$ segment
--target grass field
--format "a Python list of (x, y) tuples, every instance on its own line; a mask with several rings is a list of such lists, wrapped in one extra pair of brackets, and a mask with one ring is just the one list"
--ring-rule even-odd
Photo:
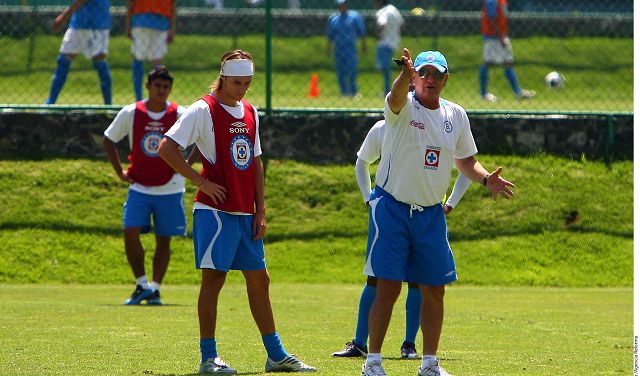
[[(0, 297), (0, 375), (195, 375), (199, 358), (196, 303), (198, 287), (194, 286), (166, 286), (163, 292), (166, 305), (161, 307), (126, 307), (119, 304), (130, 291), (130, 286), (78, 285), (3, 285)], [(455, 376), (540, 376), (629, 375), (632, 368), (633, 293), (631, 288), (571, 289), (545, 288), (506, 288), (453, 286), (447, 292), (445, 322), (440, 351), (443, 366)], [(271, 293), (279, 333), (288, 351), (319, 368), (318, 375), (359, 375), (363, 359), (339, 359), (329, 356), (353, 336), (361, 284), (298, 284), (282, 283), (277, 273), (272, 273), (273, 282)], [(266, 355), (257, 330), (251, 319), (243, 285), (229, 284), (222, 291), (218, 316), (218, 348), (222, 356), (243, 375), (263, 374)], [(415, 375), (419, 361), (399, 360), (399, 348), (404, 336), (404, 307), (401, 298), (396, 306), (383, 350), (385, 368), (390, 375)]]
[[(514, 99), (501, 69), (491, 70), (490, 90), (501, 99), (497, 104), (480, 102), (477, 73), (482, 54), (482, 44), (479, 36), (439, 37), (436, 46), (432, 37), (404, 38), (402, 44), (415, 53), (435, 47), (445, 52), (450, 66), (451, 76), (443, 96), (470, 109), (488, 110), (595, 111), (633, 111), (633, 39), (585, 37), (552, 38), (537, 36), (513, 40), (517, 72), (521, 86), (539, 92), (535, 100), (520, 102)], [(360, 58), (359, 83), (362, 100), (340, 98), (334, 71), (333, 58), (325, 53), (326, 38), (318, 36), (305, 38), (274, 38), (273, 43), (273, 86), (272, 105), (277, 108), (382, 108), (382, 77), (374, 68), (375, 39), (368, 39), (369, 52)], [(217, 77), (219, 55), (233, 48), (242, 48), (253, 52), (258, 72), (248, 98), (259, 107), (266, 106), (264, 64), (265, 58), (264, 37), (260, 35), (241, 35), (234, 38), (197, 35), (179, 35), (171, 46), (165, 62), (174, 72), (176, 79), (172, 98), (182, 104), (189, 104), (208, 90), (208, 85)], [(0, 50), (13, 52), (0, 55), (0, 75), (7, 90), (0, 91), (0, 103), (29, 104), (43, 103), (47, 95), (62, 35), (37, 35), (30, 39), (0, 38)], [(59, 104), (102, 104), (96, 73), (89, 62), (80, 55), (73, 63), (68, 81), (59, 98)], [(123, 105), (132, 102), (130, 40), (120, 35), (113, 35), (110, 44), (110, 61), (113, 78), (113, 103)], [(554, 92), (545, 87), (543, 77), (552, 70), (559, 70), (568, 79), (565, 90)], [(307, 99), (311, 73), (318, 73), (321, 92), (320, 98)]]
[[(482, 155), (481, 159), (486, 167), (504, 166), (504, 176), (517, 185), (515, 199), (492, 201), (489, 194), (479, 185), (472, 186), (448, 220), (450, 235), (462, 285), (584, 287), (631, 287), (633, 282), (633, 209), (633, 162), (616, 162), (608, 168), (600, 162), (574, 161), (543, 155), (528, 157)], [(42, 161), (17, 160), (0, 162), (0, 278), (3, 283), (61, 282), (90, 283), (129, 283), (131, 277), (122, 248), (121, 219), (122, 204), (126, 195), (126, 184), (117, 181), (107, 160), (57, 159)], [(269, 228), (265, 239), (269, 269), (282, 281), (296, 283), (359, 283), (362, 279), (363, 254), (366, 245), (367, 213), (362, 204), (352, 165), (319, 166), (290, 161), (270, 160), (267, 167), (266, 194)], [(200, 281), (194, 268), (191, 238), (176, 238), (173, 242), (173, 254), (166, 281), (170, 284), (191, 284)], [(581, 221), (567, 225), (565, 217), (572, 211), (579, 211)], [(194, 186), (188, 183), (185, 208), (191, 209)], [(153, 249), (153, 236), (143, 236), (147, 250)]]

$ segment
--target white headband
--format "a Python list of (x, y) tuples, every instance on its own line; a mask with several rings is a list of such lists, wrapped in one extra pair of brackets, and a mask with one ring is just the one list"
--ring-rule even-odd
[(224, 62), (221, 69), (221, 75), (228, 76), (253, 76), (254, 71), (253, 66), (253, 61), (246, 59), (232, 59)]

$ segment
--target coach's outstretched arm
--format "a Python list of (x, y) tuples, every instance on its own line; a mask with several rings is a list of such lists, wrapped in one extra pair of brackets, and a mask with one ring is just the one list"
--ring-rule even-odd
[(402, 70), (399, 76), (395, 80), (391, 89), (388, 101), (389, 101), (389, 107), (393, 113), (398, 114), (405, 104), (407, 100), (407, 95), (409, 91), (409, 86), (414, 75), (413, 62), (411, 59), (408, 48), (404, 48), (402, 60), (403, 60)]
[(503, 167), (499, 167), (490, 174), (474, 156), (471, 156), (463, 159), (455, 159), (456, 166), (460, 172), (470, 179), (486, 186), (492, 194), (494, 202), (497, 198), (497, 194), (501, 195), (508, 199), (515, 194), (509, 187), (515, 187), (514, 184), (506, 180), (500, 176)]
[(223, 187), (208, 180), (192, 168), (183, 158), (178, 148), (180, 146), (175, 141), (168, 137), (164, 137), (160, 143), (159, 154), (165, 161), (170, 166), (177, 172), (194, 183), (200, 190), (211, 197), (216, 204), (224, 202), (226, 199), (226, 189)]

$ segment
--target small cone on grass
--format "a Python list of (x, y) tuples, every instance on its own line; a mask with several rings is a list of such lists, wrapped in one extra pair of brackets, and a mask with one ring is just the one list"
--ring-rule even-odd
[(319, 96), (320, 94), (320, 90), (318, 82), (318, 75), (314, 72), (311, 76), (311, 80), (310, 80), (308, 97), (311, 98), (315, 98)]

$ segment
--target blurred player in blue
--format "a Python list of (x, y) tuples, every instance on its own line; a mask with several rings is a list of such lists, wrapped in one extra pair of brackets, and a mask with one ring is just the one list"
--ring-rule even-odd
[(490, 66), (500, 65), (503, 67), (505, 75), (517, 99), (528, 99), (535, 96), (535, 91), (523, 90), (519, 85), (518, 80), (513, 65), (513, 56), (511, 42), (508, 35), (508, 15), (507, 0), (483, 0), (481, 31), (484, 39), (483, 46), (483, 58), (484, 62), (479, 71), (481, 98), (489, 102), (495, 102), (499, 99), (487, 90)]
[[(382, 363), (381, 351), (395, 302), (401, 290), (403, 279), (419, 283), (422, 297), (421, 324), (423, 339), (422, 360), (417, 376), (445, 376), (449, 375), (440, 365), (436, 356), (443, 324), (445, 286), (457, 280), (456, 266), (448, 239), (448, 233), (442, 200), (448, 189), (454, 164), (466, 177), (487, 187), (495, 200), (498, 194), (508, 198), (513, 195), (512, 184), (500, 177), (501, 167), (490, 173), (475, 158), (477, 151), (466, 112), (462, 107), (440, 97), (449, 77), (448, 64), (443, 54), (437, 51), (420, 52), (413, 62), (407, 48), (403, 50), (402, 71), (393, 84), (391, 91), (385, 100), (385, 133), (381, 150), (381, 160), (376, 173), (376, 185), (369, 201), (369, 235), (364, 273), (378, 278), (376, 296), (369, 315), (370, 346), (366, 361), (362, 368), (362, 376), (386, 376)], [(409, 92), (412, 79), (416, 90)]]
[(142, 100), (142, 85), (144, 77), (144, 61), (149, 61), (155, 66), (161, 63), (168, 50), (168, 44), (172, 42), (175, 36), (176, 27), (175, 6), (175, 0), (127, 0), (127, 15), (125, 23), (127, 36), (133, 40), (131, 49), (133, 57), (132, 74), (135, 97), (137, 101)]
[[(158, 154), (159, 144), (164, 134), (187, 109), (168, 101), (174, 78), (164, 66), (157, 66), (147, 75), (148, 100), (138, 101), (122, 108), (108, 128), (104, 131), (103, 145), (118, 178), (130, 184), (127, 197), (123, 209), (123, 228), (125, 244), (125, 252), (136, 281), (136, 287), (130, 298), (125, 301), (125, 305), (138, 305), (145, 299), (149, 305), (161, 305), (160, 286), (168, 267), (170, 258), (170, 242), (172, 236), (186, 235), (186, 224), (183, 199), (185, 187), (185, 178), (174, 171)], [(153, 259), (153, 280), (149, 283), (145, 270), (145, 252), (140, 239), (140, 234), (150, 232), (151, 217), (153, 217), (156, 247)], [(115, 144), (127, 137), (130, 149), (128, 170), (123, 170)]]
[(53, 24), (53, 29), (58, 30), (70, 18), (69, 26), (64, 35), (62, 43), (56, 60), (57, 66), (53, 76), (50, 92), (45, 104), (54, 104), (66, 81), (72, 60), (80, 53), (93, 60), (93, 68), (97, 71), (103, 98), (105, 104), (112, 104), (112, 80), (107, 58), (109, 43), (109, 33), (112, 26), (112, 19), (109, 11), (110, 5), (109, 0), (76, 0), (56, 17)]
[(404, 19), (396, 7), (390, 4), (388, 0), (374, 0), (374, 4), (378, 9), (376, 13), (376, 25), (379, 37), (376, 53), (376, 68), (382, 72), (383, 78), (383, 98), (389, 92), (391, 85), (391, 66), (393, 54), (397, 49), (399, 45), (401, 36), (401, 30), (404, 24)]
[[(370, 129), (357, 154), (356, 167), (356, 179), (364, 201), (367, 205), (372, 193), (369, 166), (380, 158), (385, 130), (385, 120), (380, 120)], [(369, 276), (362, 292), (359, 305), (356, 332), (353, 341), (349, 342), (344, 350), (333, 353), (333, 356), (342, 357), (358, 357), (367, 355), (368, 321), (370, 309), (376, 294), (377, 277)], [(400, 349), (402, 358), (413, 359), (418, 357), (415, 345), (415, 341), (420, 324), (420, 317), (421, 295), (418, 284), (409, 281), (405, 307), (406, 311), (406, 328), (404, 341)], [(458, 174), (453, 190), (451, 194), (444, 205), (444, 213), (449, 214), (459, 202), (472, 182), (462, 174)]]
[(360, 37), (362, 41), (362, 52), (366, 53), (367, 50), (365, 37), (366, 33), (365, 25), (363, 19), (359, 13), (348, 9), (348, 0), (336, 0), (338, 11), (330, 16), (328, 20), (326, 29), (327, 43), (327, 54), (331, 53), (332, 43), (333, 47), (334, 63), (337, 74), (341, 95), (347, 97), (355, 97), (359, 96), (357, 83), (358, 67), (357, 40)]

